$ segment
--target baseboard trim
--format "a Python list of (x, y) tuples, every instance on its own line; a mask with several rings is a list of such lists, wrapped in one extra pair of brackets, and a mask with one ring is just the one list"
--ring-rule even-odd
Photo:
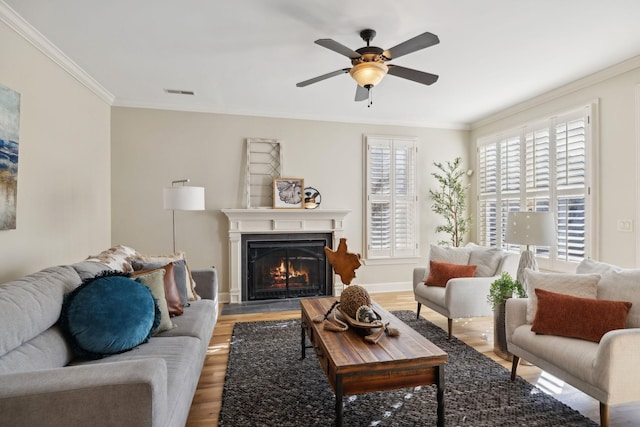
[[(413, 288), (411, 282), (391, 282), (387, 283), (363, 284), (359, 284), (366, 289), (370, 294), (394, 292), (398, 292), (411, 291)], [(230, 292), (222, 292), (218, 294), (220, 303), (230, 303)], [(334, 295), (337, 296), (341, 295), (343, 285), (340, 284), (334, 288)]]

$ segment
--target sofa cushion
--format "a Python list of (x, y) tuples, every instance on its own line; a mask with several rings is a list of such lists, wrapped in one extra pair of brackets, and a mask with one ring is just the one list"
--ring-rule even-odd
[(38, 336), (56, 323), (59, 317), (64, 295), (77, 287), (82, 282), (77, 272), (71, 266), (57, 266), (48, 268), (13, 281), (0, 285), (0, 356), (5, 354)]
[(216, 304), (211, 300), (192, 301), (185, 309), (183, 315), (178, 318), (173, 318), (176, 328), (155, 335), (155, 337), (188, 336), (199, 338), (204, 347), (201, 351), (206, 351), (206, 347), (208, 347), (215, 324), (217, 312)]
[(627, 316), (632, 305), (630, 302), (601, 300), (586, 298), (582, 298), (546, 291), (542, 289), (534, 289), (539, 303), (531, 330), (537, 333), (583, 339), (599, 343), (604, 334), (612, 330), (621, 329), (625, 327)]
[(74, 357), (72, 350), (65, 336), (60, 330), (59, 325), (54, 325), (34, 338), (23, 344), (17, 348), (0, 357), (0, 375), (58, 368), (66, 366)]
[(92, 278), (96, 276), (104, 274), (108, 271), (113, 271), (109, 266), (100, 262), (86, 260), (71, 265), (76, 271), (80, 277), (82, 281)]
[(94, 278), (86, 281), (73, 291), (65, 296), (60, 317), (60, 327), (70, 341), (75, 354), (80, 357), (95, 359), (129, 350), (148, 340), (152, 332), (160, 322), (160, 313), (149, 288), (125, 276), (115, 274)]
[(153, 332), (154, 335), (159, 333), (165, 331), (175, 328), (175, 324), (172, 322), (165, 296), (164, 280), (165, 270), (163, 269), (156, 269), (145, 274), (141, 274), (135, 277), (135, 280), (138, 281), (148, 287), (153, 295), (161, 315), (161, 319), (159, 325)]
[[(567, 372), (572, 376), (589, 384), (593, 384), (595, 374), (594, 363), (598, 355), (599, 344), (590, 341), (551, 335), (540, 335), (531, 331), (532, 325), (527, 324), (518, 327), (511, 338), (512, 343), (535, 356), (528, 361), (537, 365), (547, 363), (552, 365), (554, 369)], [(547, 371), (553, 374), (553, 369)]]
[(578, 297), (596, 299), (597, 295), (597, 286), (601, 276), (598, 274), (576, 274), (554, 273), (545, 273), (533, 271), (529, 269), (525, 269), (524, 276), (526, 284), (528, 298), (526, 319), (528, 323), (532, 323), (534, 319), (537, 308), (537, 297), (535, 291), (538, 288), (549, 291)]
[(178, 289), (176, 284), (173, 264), (170, 262), (167, 264), (162, 266), (157, 269), (145, 270), (137, 271), (132, 274), (133, 279), (138, 276), (146, 274), (159, 269), (164, 270), (164, 284), (165, 298), (170, 316), (180, 316), (183, 312), (183, 306)]
[(471, 247), (445, 247), (431, 244), (430, 249), (430, 260), (435, 261), (453, 264), (468, 265), (471, 252)]
[(468, 264), (477, 266), (475, 277), (491, 277), (495, 275), (503, 256), (503, 250), (496, 248), (491, 248), (479, 246), (473, 246), (469, 257)]
[(628, 328), (640, 328), (640, 269), (626, 269), (619, 271), (610, 271), (602, 276), (597, 288), (597, 298), (606, 300), (629, 301), (633, 303), (628, 315), (626, 326)]
[[(156, 403), (166, 406), (166, 418), (161, 421), (163, 426), (184, 426), (187, 419), (193, 398), (200, 376), (206, 352), (201, 351), (201, 344), (199, 339), (187, 336), (162, 337), (152, 337), (147, 344), (136, 347), (130, 351), (109, 357), (108, 362), (117, 362), (133, 360), (156, 359), (162, 359), (166, 365), (166, 400)], [(73, 365), (87, 365), (99, 363), (105, 363), (105, 361), (75, 361)]]
[(434, 261), (430, 261), (430, 269), (428, 277), (425, 283), (428, 286), (434, 286), (445, 287), (450, 279), (462, 277), (473, 277), (476, 270), (476, 265), (467, 265), (453, 264)]

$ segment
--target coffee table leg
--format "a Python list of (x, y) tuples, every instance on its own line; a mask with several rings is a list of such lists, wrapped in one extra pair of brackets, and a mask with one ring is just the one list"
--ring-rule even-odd
[(444, 365), (437, 365), (436, 368), (436, 375), (437, 397), (437, 427), (445, 427), (445, 419), (444, 396), (445, 381), (444, 376)]
[(335, 413), (336, 411), (335, 424), (336, 427), (342, 427), (343, 423), (343, 390), (342, 375), (337, 375), (336, 378), (335, 392), (336, 400)]
[(301, 321), (301, 360), (306, 358), (306, 350), (305, 343), (306, 345), (305, 338), (305, 325), (304, 321)]

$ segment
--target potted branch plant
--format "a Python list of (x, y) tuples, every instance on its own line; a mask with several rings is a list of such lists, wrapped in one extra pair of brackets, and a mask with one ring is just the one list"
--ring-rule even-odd
[(525, 298), (527, 295), (525, 290), (521, 283), (516, 280), (514, 281), (508, 272), (502, 272), (501, 277), (497, 279), (491, 284), (487, 300), (492, 306), (494, 313), (494, 352), (500, 357), (506, 360), (512, 360), (512, 355), (508, 352), (506, 342), (505, 317), (505, 308), (507, 299), (511, 298), (514, 294), (518, 297)]
[(466, 194), (470, 184), (464, 184), (463, 177), (466, 173), (461, 167), (462, 159), (459, 157), (452, 162), (447, 161), (446, 164), (438, 162), (433, 163), (438, 171), (431, 174), (439, 183), (439, 188), (435, 191), (429, 189), (429, 195), (433, 202), (432, 208), (435, 213), (443, 216), (446, 224), (435, 227), (437, 233), (443, 232), (449, 235), (449, 240), (443, 240), (438, 242), (439, 245), (450, 245), (454, 247), (462, 246), (464, 234), (468, 233), (471, 222), (471, 216), (465, 215), (466, 207)]

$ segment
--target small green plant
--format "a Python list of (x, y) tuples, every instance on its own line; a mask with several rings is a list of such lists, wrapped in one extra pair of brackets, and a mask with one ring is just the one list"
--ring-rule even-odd
[(494, 310), (502, 303), (515, 294), (521, 298), (527, 297), (526, 292), (521, 283), (516, 280), (514, 281), (508, 272), (502, 272), (501, 277), (493, 282), (490, 286), (489, 295), (487, 296), (487, 300), (491, 305)]
[(450, 245), (454, 247), (458, 247), (462, 245), (464, 235), (469, 232), (469, 228), (471, 223), (471, 217), (465, 215), (466, 205), (466, 193), (469, 188), (469, 184), (463, 184), (463, 177), (465, 172), (461, 167), (461, 158), (459, 157), (452, 162), (447, 161), (446, 165), (439, 162), (434, 162), (434, 166), (440, 171), (431, 174), (439, 182), (439, 188), (437, 191), (429, 190), (429, 194), (433, 202), (432, 208), (435, 213), (443, 216), (447, 224), (436, 226), (436, 233), (444, 232), (450, 236), (449, 241), (443, 240), (437, 243), (441, 245)]

